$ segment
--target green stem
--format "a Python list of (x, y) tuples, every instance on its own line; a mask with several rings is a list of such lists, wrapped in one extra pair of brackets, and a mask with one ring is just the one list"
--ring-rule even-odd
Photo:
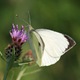
[(9, 70), (9, 63), (7, 62), (5, 71), (3, 80), (6, 80), (7, 78), (7, 77)]
[(12, 67), (14, 63), (15, 57), (14, 53), (15, 55), (15, 49), (13, 48), (12, 56), (7, 59), (7, 62), (5, 71), (3, 80), (6, 80), (7, 78), (8, 73), (9, 71)]
[(27, 68), (26, 67), (24, 68), (20, 71), (16, 80), (21, 80), (22, 77)]

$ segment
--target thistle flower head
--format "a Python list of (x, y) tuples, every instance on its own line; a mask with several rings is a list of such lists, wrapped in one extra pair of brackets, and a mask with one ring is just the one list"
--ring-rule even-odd
[(27, 41), (28, 37), (24, 29), (24, 26), (21, 27), (21, 30), (18, 30), (18, 25), (14, 25), (13, 23), (12, 28), (12, 29), (10, 33), (12, 40), (14, 44), (21, 45), (25, 42)]

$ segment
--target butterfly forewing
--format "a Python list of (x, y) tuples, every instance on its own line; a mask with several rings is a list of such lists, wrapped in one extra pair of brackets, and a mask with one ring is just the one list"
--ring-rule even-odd
[[(36, 29), (36, 32), (39, 33), (35, 36), (38, 36), (39, 35), (42, 39), (44, 43), (45, 46), (44, 47), (43, 53), (38, 53), (41, 54), (41, 58), (38, 59), (40, 59), (38, 64), (40, 65), (38, 66), (48, 66), (55, 63), (60, 59), (61, 55), (62, 55), (70, 49), (75, 45), (75, 41), (70, 37), (66, 35), (64, 35), (61, 33), (56, 32), (51, 30), (45, 29)], [(37, 39), (39, 40), (38, 37)]]

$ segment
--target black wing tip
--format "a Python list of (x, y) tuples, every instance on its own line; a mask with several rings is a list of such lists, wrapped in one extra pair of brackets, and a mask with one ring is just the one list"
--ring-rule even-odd
[(64, 37), (68, 40), (69, 44), (66, 50), (70, 49), (76, 45), (76, 43), (72, 38), (67, 35), (64, 35)]

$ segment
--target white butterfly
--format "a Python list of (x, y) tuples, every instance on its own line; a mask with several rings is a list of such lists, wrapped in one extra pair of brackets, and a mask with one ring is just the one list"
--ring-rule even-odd
[[(40, 66), (48, 66), (56, 63), (64, 53), (71, 49), (76, 43), (75, 42), (72, 38), (67, 35), (65, 35), (61, 33), (46, 29), (37, 29), (33, 31), (33, 32), (37, 38), (38, 39), (38, 43), (41, 51), (40, 54), (37, 49), (36, 52), (38, 60), (37, 58), (37, 64)], [(35, 43), (34, 46), (35, 48)]]
[[(76, 43), (75, 42), (72, 38), (67, 35), (65, 35), (61, 33), (54, 31), (46, 29), (35, 29), (37, 30), (32, 29), (31, 32), (32, 33), (35, 35), (36, 39), (34, 39), (35, 43), (34, 41), (33, 43), (37, 57), (37, 61), (36, 61), (39, 66), (48, 66), (56, 63), (64, 53), (71, 49)], [(37, 38), (38, 42), (36, 40)]]

